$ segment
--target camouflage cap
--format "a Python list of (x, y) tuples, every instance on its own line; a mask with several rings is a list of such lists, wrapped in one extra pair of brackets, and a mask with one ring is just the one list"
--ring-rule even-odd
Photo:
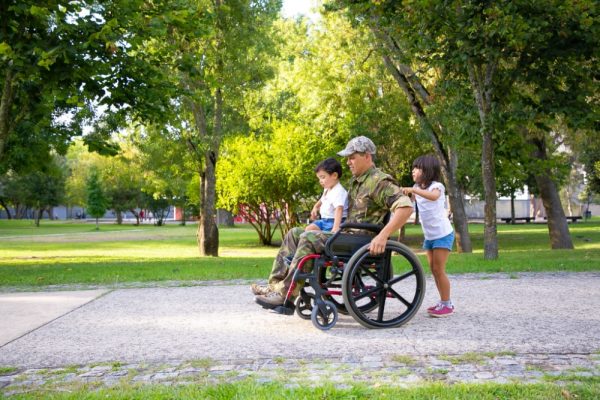
[(350, 140), (347, 145), (345, 149), (337, 153), (339, 156), (346, 157), (356, 152), (374, 154), (376, 153), (376, 147), (374, 143), (368, 138), (364, 136), (359, 136)]

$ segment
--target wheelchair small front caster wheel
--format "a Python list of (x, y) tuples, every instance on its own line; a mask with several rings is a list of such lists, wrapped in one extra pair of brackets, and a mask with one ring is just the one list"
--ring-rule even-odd
[(311, 319), (313, 307), (311, 297), (307, 294), (303, 294), (297, 298), (295, 304), (296, 313), (297, 313), (299, 317), (306, 320)]
[(318, 301), (313, 307), (311, 315), (311, 319), (314, 326), (321, 330), (328, 330), (332, 328), (336, 323), (338, 318), (338, 314), (337, 309), (334, 303), (330, 301)]

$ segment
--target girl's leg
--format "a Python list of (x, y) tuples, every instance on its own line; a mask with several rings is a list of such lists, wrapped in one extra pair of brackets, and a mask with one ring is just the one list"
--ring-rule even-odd
[[(435, 248), (432, 252), (430, 264), (435, 281), (442, 301), (450, 301), (450, 282), (446, 272), (446, 265), (450, 252), (448, 249), (440, 248)], [(428, 255), (428, 261), (429, 259), (429, 253)]]
[(426, 253), (428, 264), (432, 273), (437, 289), (438, 289), (438, 293), (442, 293), (440, 291), (440, 287), (438, 282), (438, 278), (435, 272), (434, 271), (434, 263), (433, 256), (434, 258), (433, 250), (427, 250)]

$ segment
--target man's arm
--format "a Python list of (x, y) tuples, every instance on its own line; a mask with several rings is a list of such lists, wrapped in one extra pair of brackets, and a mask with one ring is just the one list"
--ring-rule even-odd
[(388, 223), (384, 227), (378, 235), (373, 238), (370, 244), (369, 250), (371, 254), (375, 255), (383, 253), (388, 239), (391, 234), (399, 230), (406, 222), (412, 213), (414, 208), (406, 206), (407, 207), (400, 207), (395, 209), (392, 217)]

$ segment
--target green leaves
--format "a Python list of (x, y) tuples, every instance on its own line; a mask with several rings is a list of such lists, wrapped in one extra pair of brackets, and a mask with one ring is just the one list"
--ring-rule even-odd
[(12, 48), (9, 44), (5, 42), (1, 42), (0, 45), (0, 55), (3, 60), (12, 58), (13, 54)]

